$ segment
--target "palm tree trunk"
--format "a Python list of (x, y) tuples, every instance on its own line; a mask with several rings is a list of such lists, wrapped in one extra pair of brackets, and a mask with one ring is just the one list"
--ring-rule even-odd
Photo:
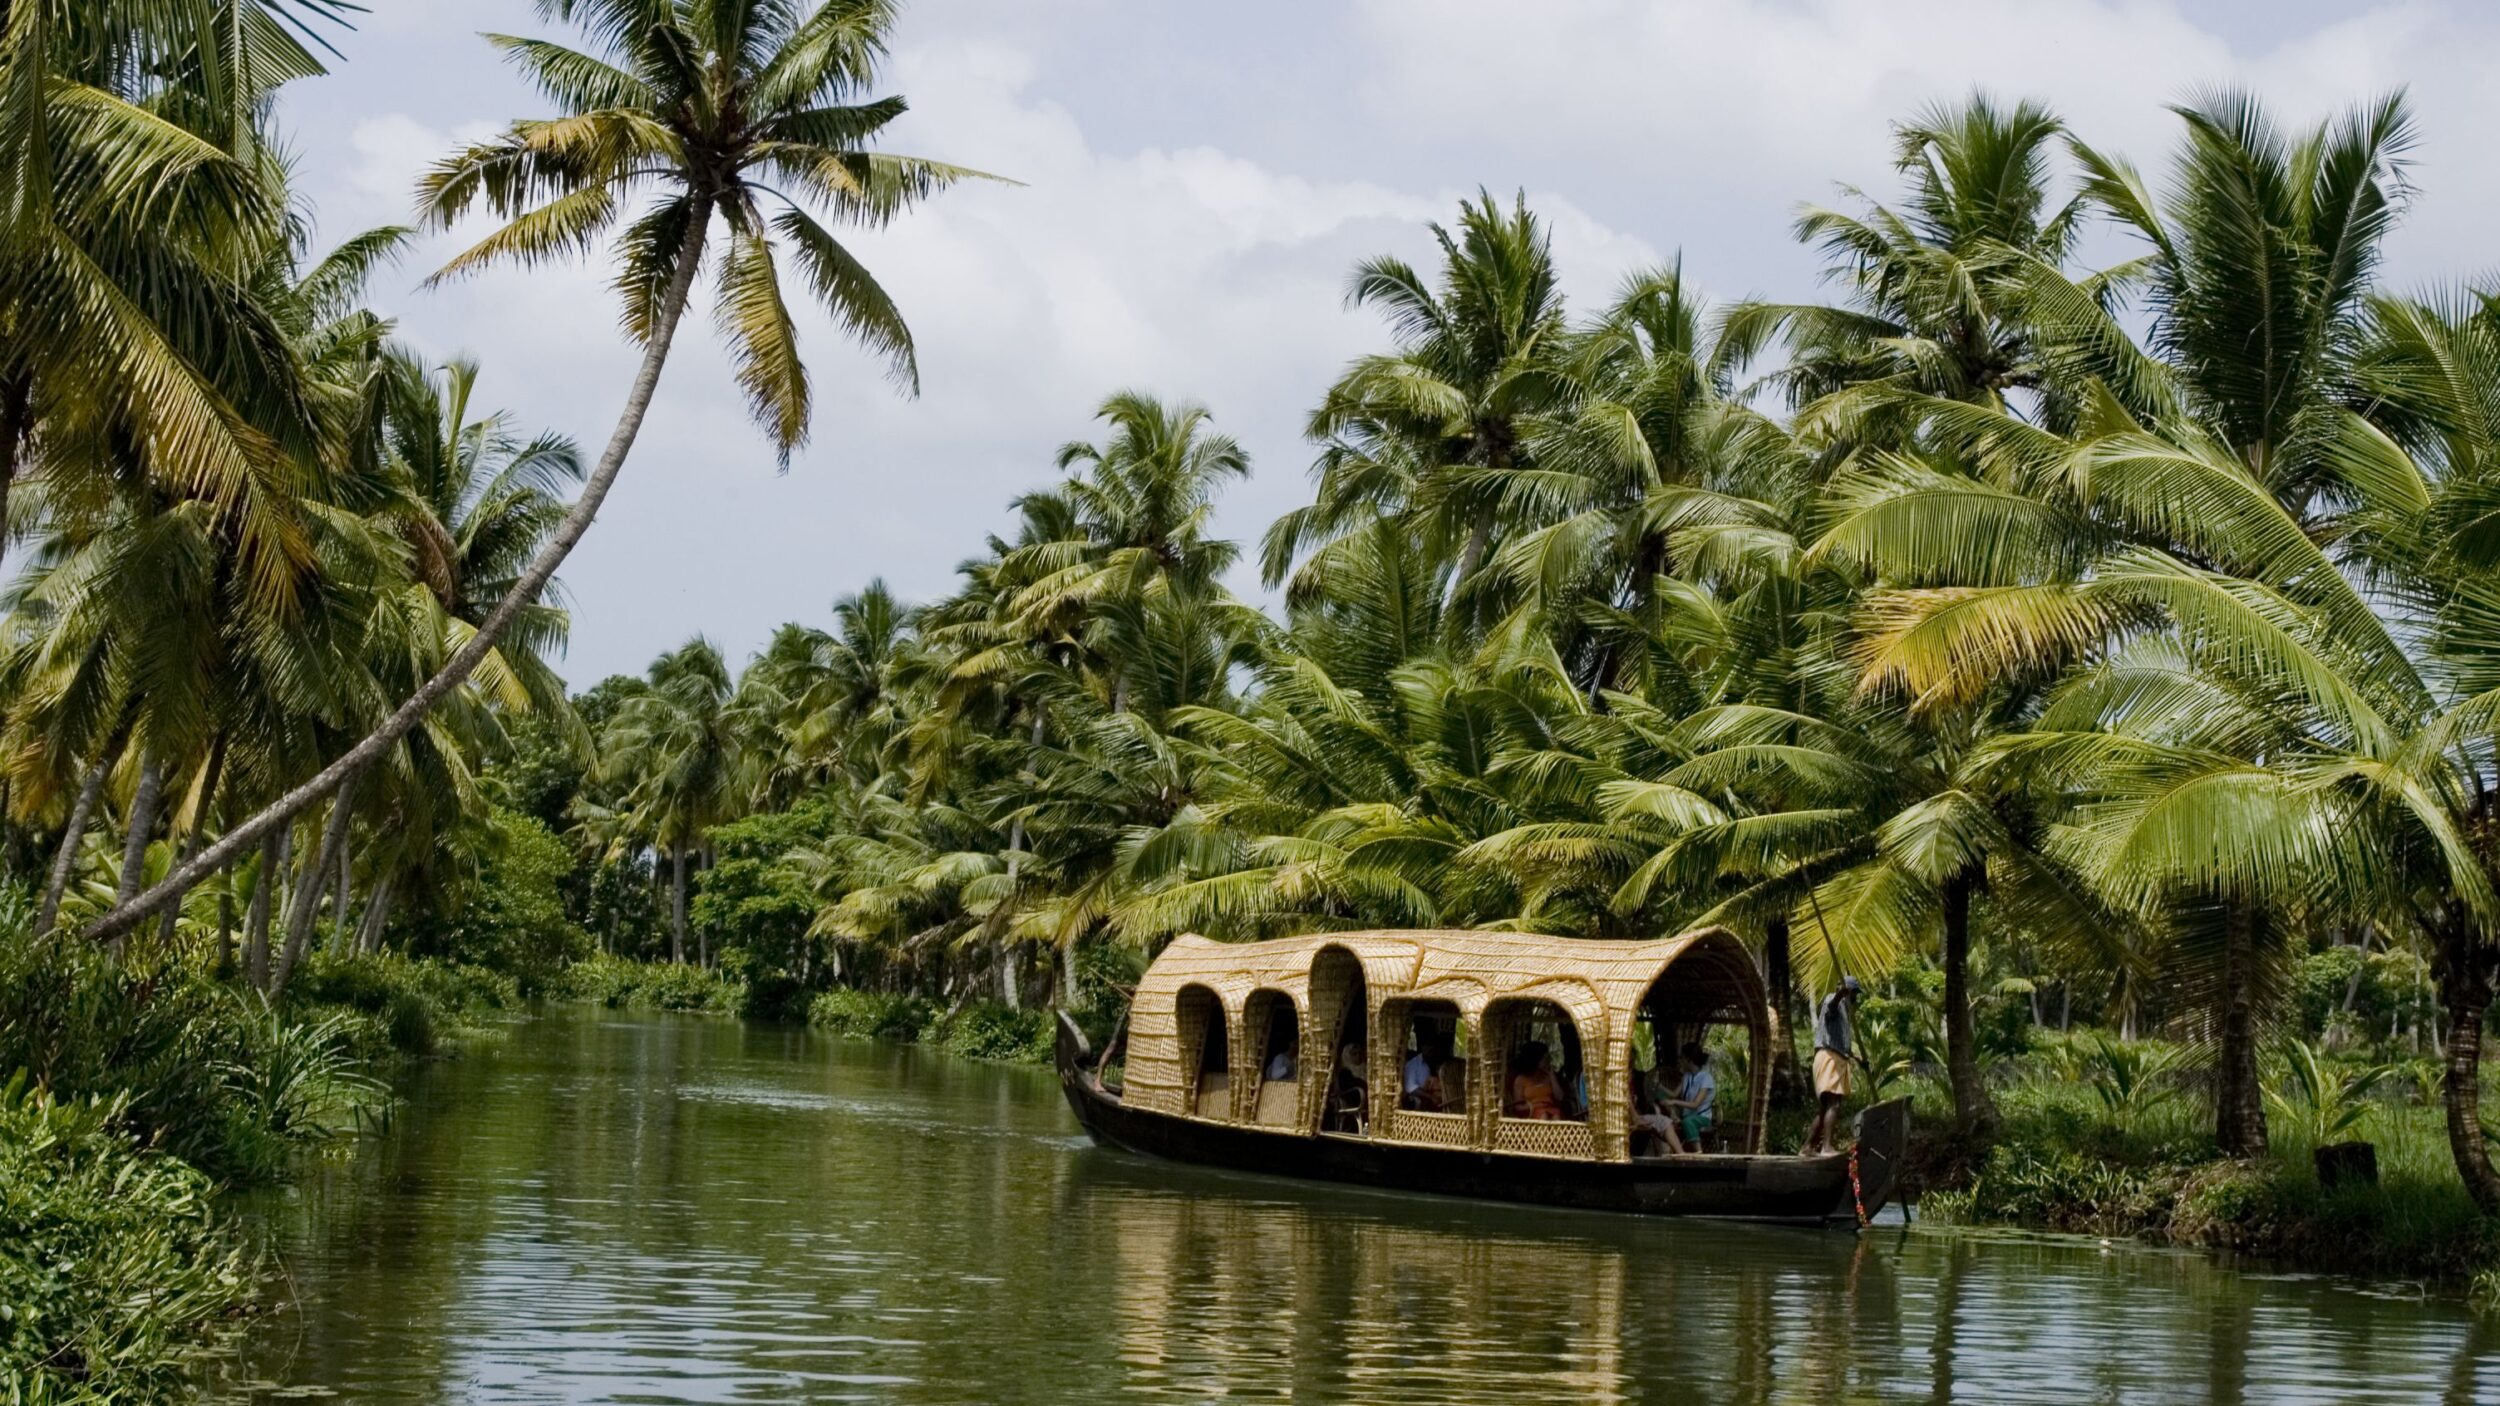
[(1806, 1084), (1795, 1048), (1792, 1019), (1794, 983), (1790, 925), (1785, 917), (1773, 917), (1766, 925), (1764, 949), (1764, 975), (1768, 1012), (1769, 1057), (1771, 1061), (1770, 1100), (1776, 1107), (1800, 1107), (1806, 1100)]
[(1463, 548), (1452, 579), (1453, 591), (1475, 575), (1489, 549), (1492, 526), (1491, 514), (1487, 513), (1477, 519)]
[(2480, 1116), (2480, 1069), (2485, 1020), (2496, 989), (2500, 989), (2500, 953), (2482, 942), (2470, 917), (2450, 913), (2432, 933), (2437, 981), (2447, 1019), (2444, 1053), (2443, 1103), (2452, 1156), (2466, 1190), (2484, 1214), (2500, 1213), (2500, 1172), (2495, 1171)]
[(115, 748), (108, 748), (89, 770), (74, 801), (37, 915), (34, 931), (39, 934), (48, 933), (54, 924), (60, 904), (76, 867), (77, 857), (113, 761)]
[[(153, 832), (163, 781), (163, 765), (143, 748), (139, 775), (128, 815), (116, 899), (117, 904), (126, 904), (144, 885), (146, 855)], [(123, 948), (124, 934), (111, 938), (112, 949), (118, 956)]]
[(342, 843), (336, 857), (336, 884), (331, 913), (333, 928), (329, 947), (335, 953), (350, 949), (353, 932), (350, 919), (352, 894), (352, 846)]
[[(158, 941), (160, 948), (169, 951), (177, 933), (177, 925), (182, 905), (174, 904), (166, 907), (160, 918)], [(186, 860), (198, 849), (198, 835), (196, 831), (184, 841), (179, 854), (179, 859)]]
[(162, 768), (153, 756), (143, 749), (139, 774), (127, 823), (123, 852), (123, 862), (117, 890), (117, 903), (126, 903), (143, 886), (145, 856), (153, 831), (156, 811), (162, 790)]
[(661, 299), (644, 354), (607, 447), (558, 529), (457, 652), (382, 724), (327, 767), (227, 833), (191, 861), (136, 898), (119, 903), (85, 933), (90, 940), (107, 940), (145, 919), (311, 805), (334, 793), (350, 778), (381, 758), (421, 721), (441, 699), (464, 682), (523, 608), (537, 599), (592, 522), (623, 465), (647, 414), (701, 259), (712, 208), (708, 199), (696, 198), (671, 280)]
[(2479, 1113), (2479, 1077), (2484, 1019), (2489, 1003), (2488, 982), (2477, 998), (2459, 999), (2452, 995), (2443, 1092), (2447, 1129), (2453, 1157), (2468, 1193), (2485, 1214), (2500, 1213), (2500, 1171), (2494, 1170)]
[(1977, 878), (1975, 873), (1966, 872), (1948, 880), (1943, 889), (1943, 969), (1947, 1071), (1954, 1102), (1957, 1137), (1984, 1141), (1994, 1135), (2000, 1121), (1979, 1066), (1969, 982), (1970, 944), (1970, 909)]
[(308, 858), (290, 904), (283, 948), (271, 978), (268, 994), (273, 1000), (282, 995), (292, 973), (305, 954), (325, 890), (330, 868), (343, 848), (353, 817), (354, 777), (338, 789), (317, 850)]
[(671, 904), (672, 908), (671, 957), (672, 962), (682, 965), (685, 957), (686, 921), (687, 901), (686, 852), (683, 847), (672, 847)]
[(246, 916), (246, 975), (252, 986), (265, 994), (269, 990), (270, 962), (269, 928), (277, 881), (286, 864), (292, 831), (291, 827), (281, 826), (269, 832), (263, 839), (253, 894)]
[(2253, 1157), (2266, 1151), (2267, 1135), (2257, 1063), (2258, 1049), (2255, 1002), (2255, 963), (2267, 920), (2265, 910), (2253, 903), (2232, 903), (2224, 914), (2223, 963), (2217, 1080), (2216, 1143), (2226, 1157)]
[(218, 897), (218, 918), (216, 974), (220, 981), (229, 980), (235, 972), (237, 954), (235, 944), (235, 914), (233, 898), (233, 869), (221, 873)]
[[(177, 865), (188, 862), (201, 848), (206, 823), (219, 785), (228, 751), (230, 733), (220, 729), (215, 735), (196, 784), (197, 803), (192, 809), (188, 829), (177, 857)], [(159, 946), (169, 951), (176, 934), (181, 904), (168, 904), (162, 915), (159, 931)], [(230, 885), (227, 894), (221, 896), (221, 920), (230, 904)], [(169, 838), (174, 832), (178, 814), (168, 818), (167, 826)], [(230, 956), (221, 949), (220, 962), (227, 962)], [(220, 875), (231, 875), (230, 867)]]
[(2367, 970), (2367, 959), (2374, 929), (2364, 926), (2356, 944), (2358, 958), (2354, 972), (2339, 1005), (2339, 1013), (2349, 1015), (2356, 1003), (2358, 991)]
[(365, 912), (359, 924), (355, 949), (358, 953), (371, 954), (379, 951), (389, 912), (394, 877), (386, 871), (377, 878), (368, 895)]

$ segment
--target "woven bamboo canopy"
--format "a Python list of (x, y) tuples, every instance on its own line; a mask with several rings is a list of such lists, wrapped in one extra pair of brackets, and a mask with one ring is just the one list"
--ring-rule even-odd
[[(1291, 1135), (1315, 1135), (1340, 1036), (1359, 1025), (1367, 1034), (1367, 1070), (1373, 1108), (1370, 1136), (1388, 1141), (1602, 1161), (1628, 1160), (1633, 1029), (1646, 1016), (1661, 1035), (1680, 1039), (1714, 1024), (1743, 1027), (1753, 1052), (1743, 1151), (1758, 1149), (1768, 1080), (1767, 1005), (1751, 956), (1733, 935), (1715, 926), (1653, 941), (1606, 941), (1462, 930), (1338, 932), (1238, 944), (1185, 934), (1160, 953), (1140, 982), (1131, 1014), (1123, 1097), (1132, 1106), (1180, 1116), (1236, 1122)], [(1531, 1026), (1552, 1027), (1567, 1019), (1585, 1064), (1587, 1121), (1531, 1122), (1502, 1115), (1499, 1096), (1509, 1052)], [(1421, 1114), (1394, 1107), (1409, 1020), (1423, 1013), (1454, 1028), (1466, 1053), (1465, 1111)], [(1296, 1094), (1260, 1084), (1261, 1050), (1280, 1007), (1293, 1013), (1300, 1076)]]

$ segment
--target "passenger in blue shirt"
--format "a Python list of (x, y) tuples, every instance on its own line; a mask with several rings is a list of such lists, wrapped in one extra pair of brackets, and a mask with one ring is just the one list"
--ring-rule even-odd
[(1681, 1050), (1685, 1071), (1675, 1097), (1667, 1104), (1676, 1119), (1684, 1151), (1698, 1151), (1700, 1137), (1715, 1124), (1716, 1077), (1709, 1068), (1711, 1054), (1697, 1042), (1687, 1042)]

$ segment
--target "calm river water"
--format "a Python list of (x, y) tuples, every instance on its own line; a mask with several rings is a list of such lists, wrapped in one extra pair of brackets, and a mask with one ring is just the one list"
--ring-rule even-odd
[(426, 1069), (390, 1135), (297, 1187), (258, 1202), (291, 1273), (293, 1306), (259, 1326), (219, 1399), (271, 1401), (328, 1393), (354, 1402), (1076, 1402), (1245, 1400), (1347, 1403), (1989, 1401), (2238, 1402), (2500, 1402), (2500, 1334), (2456, 1305), (2311, 1279), (2234, 1273), (2195, 1255), (1911, 1230), (1848, 1234), (1651, 1222), (1314, 1188), (1134, 1161), (1084, 1144), (1049, 1074), (719, 1020), (555, 1014), (466, 1059)]

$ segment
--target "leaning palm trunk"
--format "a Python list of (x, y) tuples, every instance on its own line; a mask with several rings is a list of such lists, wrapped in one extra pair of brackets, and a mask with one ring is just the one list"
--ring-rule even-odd
[(385, 872), (375, 880), (369, 891), (365, 910), (359, 925), (355, 950), (368, 955), (379, 951), (389, 914), (394, 875)]
[(217, 902), (218, 906), (215, 973), (220, 982), (231, 979), (236, 969), (237, 955), (235, 947), (235, 913), (233, 889), (233, 870), (221, 874)]
[(38, 934), (48, 933), (52, 927), (76, 864), (78, 853), (98, 802), (113, 759), (109, 750), (89, 768), (76, 797), (37, 913), (34, 930)]
[[(142, 888), (145, 877), (145, 863), (162, 791), (163, 766), (144, 750), (125, 835), (116, 899), (117, 903), (126, 902)], [(125, 935), (115, 935), (110, 942), (116, 956), (123, 951)]]
[(116, 906), (85, 932), (90, 940), (111, 939), (179, 898), (196, 882), (232, 861), (263, 836), (339, 789), (347, 779), (382, 758), (447, 695), (466, 681), (520, 611), (540, 596), (556, 571), (588, 529), (624, 464), (649, 408), (701, 259), (711, 208), (708, 200), (696, 199), (668, 288), (660, 303), (643, 356), (611, 439), (579, 496), (553, 535), (459, 650), (379, 727), (325, 769), (234, 828), (156, 885)]
[[(169, 904), (161, 914), (158, 930), (158, 942), (160, 949), (169, 952), (177, 935), (178, 922), (182, 909), (182, 904)], [(185, 841), (178, 860), (187, 860), (198, 848), (197, 837), (195, 833), (190, 839)]]
[[(336, 887), (332, 908), (333, 937), (331, 945), (333, 951), (345, 950), (352, 931), (350, 921), (352, 894), (352, 848), (342, 843), (336, 856)], [(342, 788), (342, 801), (347, 789)]]
[(352, 822), (354, 781), (352, 775), (337, 793), (317, 851), (308, 857), (296, 886), (287, 920), (284, 945), (271, 976), (268, 993), (273, 1000), (283, 993), (292, 973), (306, 952), (325, 891), (330, 869), (344, 848), (348, 830)]

